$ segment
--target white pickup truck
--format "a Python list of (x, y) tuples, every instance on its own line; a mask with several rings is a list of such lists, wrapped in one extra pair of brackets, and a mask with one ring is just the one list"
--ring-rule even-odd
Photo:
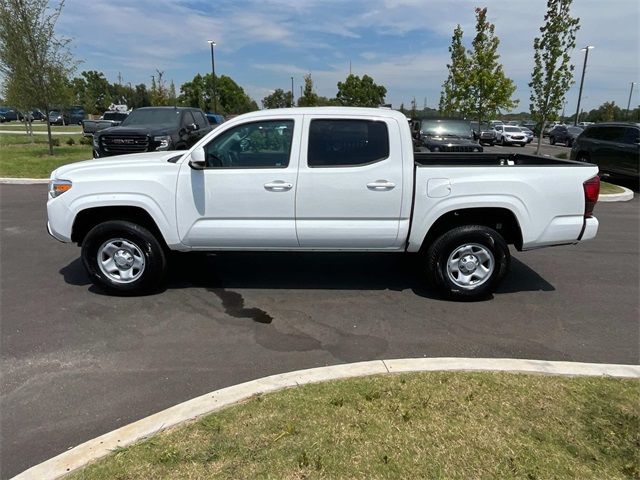
[(458, 299), (477, 299), (489, 296), (508, 272), (510, 256), (508, 243), (520, 250), (574, 243), (595, 238), (599, 222), (591, 215), (599, 193), (598, 167), (580, 162), (517, 154), (470, 153), (414, 153), (410, 128), (404, 115), (388, 109), (325, 107), (265, 110), (239, 116), (214, 130), (187, 151), (141, 153), (80, 162), (60, 167), (51, 174), (48, 204), (48, 232), (58, 240), (82, 245), (82, 260), (93, 282), (113, 293), (134, 294), (156, 288), (163, 279), (170, 251), (222, 251), (226, 250), (408, 252), (416, 254), (428, 280), (446, 296)]

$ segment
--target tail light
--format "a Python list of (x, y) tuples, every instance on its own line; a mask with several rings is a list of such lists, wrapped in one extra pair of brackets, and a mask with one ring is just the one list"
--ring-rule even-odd
[(594, 208), (598, 199), (600, 187), (600, 178), (596, 176), (588, 180), (583, 183), (584, 196), (585, 202), (585, 206), (584, 217), (589, 218), (592, 216)]

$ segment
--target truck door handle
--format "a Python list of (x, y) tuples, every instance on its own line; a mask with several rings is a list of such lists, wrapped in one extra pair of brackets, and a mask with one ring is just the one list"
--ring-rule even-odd
[(282, 181), (275, 181), (264, 184), (264, 188), (267, 190), (274, 191), (286, 191), (290, 190), (293, 186), (293, 184), (291, 183), (286, 182)]
[(377, 180), (379, 181), (372, 182), (367, 184), (367, 188), (371, 190), (377, 190), (375, 191), (386, 190), (390, 190), (394, 188), (396, 184), (385, 180)]

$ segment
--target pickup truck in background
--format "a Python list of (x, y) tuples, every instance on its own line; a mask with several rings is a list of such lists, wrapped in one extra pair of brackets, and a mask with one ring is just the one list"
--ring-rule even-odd
[(419, 255), (416, 261), (430, 283), (451, 299), (482, 299), (494, 292), (509, 270), (511, 244), (518, 250), (577, 243), (595, 237), (599, 223), (592, 214), (599, 192), (598, 168), (591, 164), (530, 155), (482, 153), (414, 153), (411, 130), (404, 115), (393, 110), (338, 107), (259, 110), (223, 123), (185, 152), (152, 152), (81, 162), (60, 167), (51, 174), (48, 205), (48, 232), (61, 242), (77, 242), (84, 265), (93, 283), (115, 294), (134, 294), (156, 289), (165, 275), (170, 251), (244, 251), (403, 252)]
[(426, 149), (431, 152), (482, 152), (483, 148), (474, 138), (471, 122), (466, 120), (452, 119), (423, 119), (414, 123), (414, 134)]
[(97, 120), (83, 120), (82, 123), (84, 136), (92, 136), (97, 132), (108, 128), (117, 126), (121, 124), (121, 122), (127, 118), (130, 112), (111, 111), (107, 111)]
[(97, 132), (93, 135), (93, 154), (94, 158), (135, 153), (174, 150), (184, 150), (190, 148), (213, 129), (201, 109), (186, 107), (145, 107), (133, 110), (119, 126), (106, 128)]

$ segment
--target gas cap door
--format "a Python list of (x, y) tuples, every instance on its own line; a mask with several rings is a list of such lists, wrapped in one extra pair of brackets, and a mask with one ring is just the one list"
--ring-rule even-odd
[(433, 198), (440, 198), (448, 196), (451, 192), (451, 186), (449, 178), (433, 178), (428, 180), (427, 189), (427, 193), (428, 197)]

